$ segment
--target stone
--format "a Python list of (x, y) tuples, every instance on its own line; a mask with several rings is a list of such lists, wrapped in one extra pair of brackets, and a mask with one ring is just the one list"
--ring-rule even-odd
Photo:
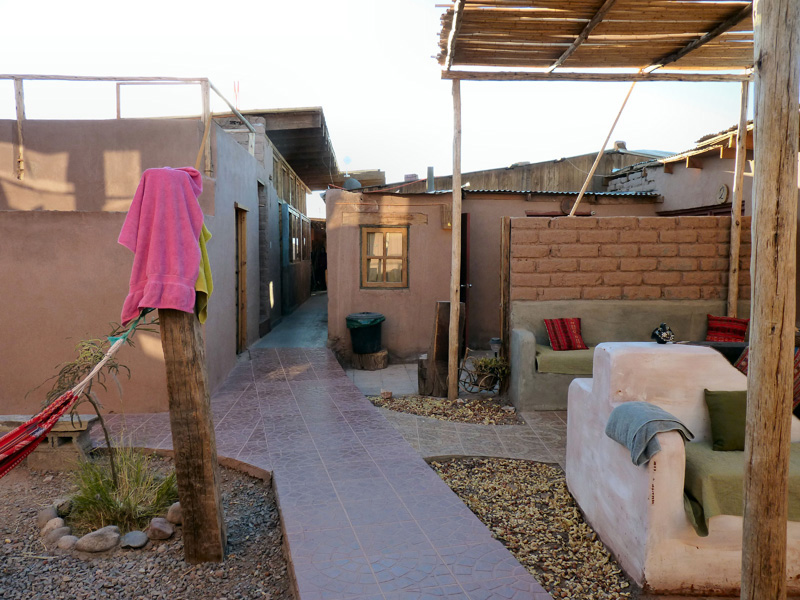
[(62, 518), (56, 517), (48, 521), (42, 529), (41, 532), (42, 537), (46, 537), (50, 532), (58, 528), (64, 527), (65, 523)]
[(182, 509), (180, 503), (181, 502), (175, 502), (169, 507), (168, 512), (166, 518), (171, 524), (181, 525), (183, 521)]
[(62, 517), (68, 516), (72, 510), (73, 503), (70, 498), (61, 498), (56, 500), (53, 504), (53, 506), (56, 510), (57, 516)]
[(131, 548), (136, 549), (144, 547), (149, 541), (147, 534), (142, 531), (130, 531), (123, 536), (121, 542), (121, 548)]
[(75, 550), (86, 552), (101, 552), (113, 549), (118, 543), (120, 539), (120, 532), (118, 527), (113, 526), (107, 526), (85, 535), (78, 540), (75, 545)]
[(71, 535), (66, 535), (58, 539), (56, 543), (56, 548), (63, 550), (69, 550), (73, 548), (78, 540), (77, 536)]
[(146, 529), (146, 532), (149, 539), (154, 540), (162, 540), (169, 539), (174, 533), (174, 527), (165, 519), (161, 517), (156, 517), (151, 519), (150, 523)]
[(380, 397), (385, 400), (391, 399), (393, 395), (391, 391), (389, 390), (383, 390), (383, 388), (380, 392)]
[(52, 530), (44, 536), (44, 542), (47, 547), (52, 546), (56, 544), (60, 538), (71, 534), (71, 528), (68, 526), (64, 526)]
[(49, 521), (58, 517), (55, 507), (49, 506), (37, 512), (37, 525), (39, 529), (43, 529), (47, 523)]

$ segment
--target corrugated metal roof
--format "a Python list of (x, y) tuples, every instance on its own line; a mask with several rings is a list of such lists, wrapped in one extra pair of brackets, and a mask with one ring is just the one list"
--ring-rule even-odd
[[(484, 193), (488, 194), (492, 193), (515, 194), (546, 195), (569, 196), (577, 196), (580, 191), (558, 191), (536, 190), (513, 190), (491, 189), (474, 189), (468, 188), (463, 190), (464, 193)], [(627, 191), (588, 191), (583, 195), (588, 196), (619, 196), (621, 197), (632, 196), (657, 197), (661, 195), (657, 192)], [(450, 194), (453, 190), (436, 190), (430, 194)]]

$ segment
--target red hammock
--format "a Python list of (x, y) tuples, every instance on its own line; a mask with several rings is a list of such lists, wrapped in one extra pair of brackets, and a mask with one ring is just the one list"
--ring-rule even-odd
[(60, 417), (64, 415), (79, 397), (72, 391), (67, 391), (43, 411), (22, 425), (4, 435), (0, 440), (0, 479), (5, 475), (33, 451), (50, 431)]

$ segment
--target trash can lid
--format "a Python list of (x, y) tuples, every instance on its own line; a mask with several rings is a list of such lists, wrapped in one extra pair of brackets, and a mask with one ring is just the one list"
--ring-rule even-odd
[(362, 312), (358, 313), (347, 314), (346, 321), (347, 328), (354, 328), (365, 327), (379, 324), (385, 320), (385, 316), (383, 314), (371, 312)]

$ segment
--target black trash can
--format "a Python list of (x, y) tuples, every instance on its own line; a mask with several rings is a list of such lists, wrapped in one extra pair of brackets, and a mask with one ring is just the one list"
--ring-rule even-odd
[(357, 354), (369, 354), (381, 351), (381, 323), (385, 320), (385, 316), (379, 313), (365, 312), (349, 314), (346, 318), (346, 324), (350, 332), (353, 350)]

